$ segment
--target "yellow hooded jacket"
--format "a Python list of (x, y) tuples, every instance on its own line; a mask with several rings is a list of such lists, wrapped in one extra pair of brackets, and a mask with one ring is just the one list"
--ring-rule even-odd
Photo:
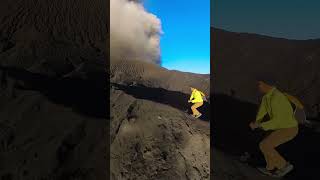
[[(285, 128), (290, 128), (298, 126), (298, 123), (294, 116), (294, 113), (289, 100), (287, 96), (275, 88), (272, 89), (272, 90), (263, 97), (256, 119), (256, 122), (260, 123), (260, 126), (265, 130), (275, 130)], [(267, 121), (262, 123), (263, 117), (268, 114), (270, 116), (270, 120)]]
[(202, 97), (206, 95), (200, 91), (196, 89), (195, 88), (192, 92), (192, 93), (189, 100), (193, 103), (203, 102), (203, 98)]

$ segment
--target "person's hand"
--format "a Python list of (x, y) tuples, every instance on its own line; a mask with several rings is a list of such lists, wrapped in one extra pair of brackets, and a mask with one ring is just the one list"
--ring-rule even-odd
[(207, 102), (208, 102), (207, 97), (205, 96), (203, 96), (203, 100)]
[(251, 122), (249, 125), (252, 130), (254, 130), (258, 128), (259, 128), (259, 124), (256, 122)]

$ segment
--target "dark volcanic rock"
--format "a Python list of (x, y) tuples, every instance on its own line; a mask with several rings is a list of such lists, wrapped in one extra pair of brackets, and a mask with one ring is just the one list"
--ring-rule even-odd
[(70, 71), (69, 66), (78, 66), (84, 62), (104, 55), (106, 47), (107, 33), (107, 17), (106, 15), (107, 1), (102, 0), (86, 1), (73, 1), (65, 0), (57, 2), (53, 2), (48, 0), (32, 0), (27, 2), (18, 0), (15, 1), (5, 0), (0, 3), (0, 63), (1, 65), (18, 67), (28, 69), (33, 72), (40, 72), (50, 74), (62, 75)]
[(210, 116), (210, 105), (207, 103), (200, 109), (204, 114), (201, 119), (196, 121), (187, 114), (190, 104), (187, 103), (190, 92), (189, 86), (193, 86), (203, 90), (205, 93), (209, 94), (209, 76), (173, 71), (169, 71), (156, 65), (150, 63), (135, 61), (111, 61), (111, 100), (110, 104), (111, 110), (111, 178), (114, 179), (182, 179), (209, 179), (210, 175), (210, 129), (209, 124)]
[(106, 151), (107, 137), (107, 103), (105, 63), (106, 57), (105, 53), (107, 36), (107, 1), (102, 0), (84, 1), (72, 1), (66, 0), (60, 1), (38, 0), (25, 1), (21, 0), (5, 0), (0, 2), (0, 145), (0, 179), (31, 179), (106, 179), (107, 175)]
[(201, 121), (194, 122), (193, 118), (188, 117), (186, 113), (176, 108), (149, 100), (137, 99), (121, 90), (115, 89), (111, 93), (111, 143), (111, 175), (112, 179), (174, 179), (209, 179), (210, 169), (210, 130), (207, 122)]

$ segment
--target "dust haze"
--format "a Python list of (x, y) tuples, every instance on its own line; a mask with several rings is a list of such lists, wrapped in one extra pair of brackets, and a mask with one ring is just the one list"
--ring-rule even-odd
[(161, 21), (154, 15), (146, 11), (142, 4), (138, 1), (120, 0), (110, 0), (110, 54), (112, 59), (139, 60), (151, 62), (158, 64), (160, 64), (160, 36), (162, 32), (161, 27)]

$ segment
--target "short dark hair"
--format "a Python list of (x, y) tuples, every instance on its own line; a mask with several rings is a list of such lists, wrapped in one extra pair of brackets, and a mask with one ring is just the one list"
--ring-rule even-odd
[(256, 79), (257, 81), (261, 81), (267, 84), (271, 85), (275, 85), (276, 83), (276, 81), (273, 75), (260, 75), (262, 76), (258, 76)]

